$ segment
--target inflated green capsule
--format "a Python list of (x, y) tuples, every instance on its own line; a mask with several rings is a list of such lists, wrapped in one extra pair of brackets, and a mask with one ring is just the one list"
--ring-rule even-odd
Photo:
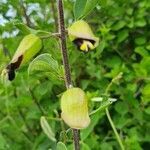
[(94, 35), (90, 27), (85, 21), (81, 20), (80, 20), (78, 21), (77, 21), (71, 25), (68, 29), (68, 34), (71, 41), (75, 44), (76, 44), (78, 49), (82, 51), (87, 52), (94, 49), (98, 46), (99, 42), (99, 38)]
[(87, 99), (85, 94), (83, 90), (79, 88), (71, 88), (64, 92), (61, 98), (61, 112), (62, 110), (61, 116), (65, 123), (72, 128), (79, 129), (85, 128), (89, 125), (90, 121), (89, 114), (88, 115), (88, 110)]
[(15, 77), (15, 70), (19, 68), (21, 64), (22, 65), (26, 63), (39, 52), (42, 47), (42, 43), (41, 39), (37, 36), (33, 34), (28, 34), (30, 35), (25, 36), (21, 42), (20, 43), (12, 59), (8, 65), (7, 66), (5, 72), (7, 72), (8, 78), (10, 81), (14, 79)]

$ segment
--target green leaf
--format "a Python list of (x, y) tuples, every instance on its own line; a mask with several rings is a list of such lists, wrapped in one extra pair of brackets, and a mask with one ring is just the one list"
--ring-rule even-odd
[(93, 114), (90, 118), (91, 118), (91, 122), (89, 126), (85, 129), (81, 130), (81, 140), (84, 141), (93, 130), (93, 129), (98, 122), (101, 117), (102, 117), (103, 113), (99, 114), (101, 113), (97, 113)]
[(67, 150), (67, 148), (64, 143), (60, 142), (58, 142), (57, 145), (56, 150)]
[(107, 142), (102, 142), (100, 146), (101, 148), (101, 150), (113, 150), (111, 143)]
[(121, 115), (123, 116), (118, 115), (118, 117), (114, 118), (114, 120), (116, 128), (120, 129), (120, 130), (124, 128), (122, 127), (124, 127), (129, 124), (130, 124), (131, 121), (132, 123), (131, 119), (128, 118), (127, 115)]
[(24, 34), (29, 34), (34, 33), (34, 29), (29, 28), (28, 26), (22, 23), (18, 22), (14, 22), (14, 25)]
[(81, 143), (81, 150), (91, 150), (89, 146), (86, 144), (82, 142)]
[(74, 5), (74, 15), (77, 20), (80, 16), (82, 16), (83, 11), (85, 7), (87, 0), (76, 0), (75, 4)]
[(115, 105), (115, 110), (122, 115), (125, 115), (128, 111), (128, 107), (126, 103), (122, 102), (117, 102)]
[(150, 50), (150, 44), (145, 47), (147, 48), (145, 49)]
[(56, 141), (55, 136), (55, 135), (52, 130), (45, 117), (43, 115), (40, 119), (40, 123), (43, 131), (48, 137), (49, 139), (55, 142)]
[(2, 150), (6, 149), (6, 147), (7, 143), (5, 139), (2, 135), (1, 133), (0, 136), (0, 149)]
[(150, 84), (146, 84), (142, 90), (142, 93), (144, 97), (149, 98), (150, 98)]
[(103, 97), (94, 97), (90, 100), (92, 101), (97, 102), (102, 102), (103, 101)]
[(128, 31), (127, 30), (123, 30), (119, 32), (117, 36), (117, 39), (118, 43), (119, 43), (125, 40), (128, 36)]
[(148, 51), (144, 48), (145, 47), (140, 46), (138, 47), (136, 47), (134, 51), (140, 55), (144, 57), (150, 56), (149, 55)]
[(121, 20), (117, 22), (112, 26), (112, 30), (116, 31), (121, 29), (122, 28), (126, 25), (126, 22), (122, 20)]
[(87, 2), (83, 13), (83, 17), (87, 16), (96, 6), (98, 2), (98, 0), (87, 0)]
[(147, 113), (149, 116), (150, 114), (150, 107), (149, 107), (144, 110), (146, 114)]
[(108, 98), (107, 100), (103, 100), (105, 99), (101, 97), (96, 97), (91, 99), (93, 100), (91, 101), (100, 101), (101, 103), (101, 105), (95, 110), (90, 113), (90, 115), (92, 115), (98, 112), (103, 110), (109, 106), (110, 105), (118, 99), (112, 98)]
[(43, 72), (50, 71), (57, 71), (58, 67), (58, 63), (57, 61), (53, 59), (51, 55), (47, 53), (43, 54), (42, 54), (36, 57), (30, 64), (28, 70), (29, 74), (33, 72), (34, 71), (45, 71)]
[(54, 59), (53, 59), (51, 55), (47, 53), (43, 54), (42, 54), (36, 57), (30, 64), (28, 68), (28, 73), (29, 75), (35, 73), (36, 73), (36, 74), (41, 72), (45, 73), (49, 73), (50, 74), (57, 79), (61, 79), (59, 78), (63, 77), (63, 71), (62, 67), (58, 65), (58, 62)]
[(135, 22), (135, 25), (138, 27), (144, 27), (146, 24), (146, 20), (143, 18), (140, 19)]
[(146, 38), (144, 37), (140, 37), (135, 39), (135, 43), (138, 45), (142, 45), (146, 43)]
[(98, 2), (98, 0), (76, 0), (75, 4), (74, 5), (74, 15), (76, 19), (83, 18), (87, 16), (96, 6)]
[(108, 0), (100, 0), (97, 2), (101, 5), (99, 6), (106, 7), (107, 6)]
[(104, 50), (106, 45), (106, 41), (104, 40), (102, 40), (97, 48), (95, 53), (94, 54), (95, 58), (96, 57), (100, 56), (103, 51)]

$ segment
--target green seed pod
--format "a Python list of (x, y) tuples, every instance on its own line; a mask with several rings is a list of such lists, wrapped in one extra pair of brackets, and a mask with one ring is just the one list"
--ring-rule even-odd
[(88, 114), (88, 110), (87, 99), (85, 94), (83, 90), (79, 88), (71, 88), (64, 92), (61, 98), (61, 109), (62, 111), (61, 116), (65, 123), (72, 128), (79, 129), (85, 128), (89, 125), (90, 121), (89, 115)]
[(15, 70), (19, 68), (21, 64), (22, 65), (26, 63), (39, 52), (42, 46), (42, 42), (40, 38), (37, 36), (33, 34), (28, 34), (30, 35), (25, 36), (21, 42), (20, 43), (18, 48), (17, 49), (17, 50), (14, 55), (10, 63), (7, 65), (6, 70), (7, 70), (8, 78), (10, 81), (14, 79), (15, 77)]
[(71, 41), (75, 44), (76, 44), (78, 49), (82, 51), (86, 52), (90, 50), (92, 50), (98, 46), (99, 42), (99, 38), (94, 35), (90, 27), (85, 21), (81, 20), (80, 20), (76, 22), (71, 25), (68, 29), (68, 34)]

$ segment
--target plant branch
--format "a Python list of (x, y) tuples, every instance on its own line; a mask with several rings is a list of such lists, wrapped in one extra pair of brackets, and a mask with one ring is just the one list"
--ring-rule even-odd
[(10, 61), (11, 59), (11, 55), (9, 50), (5, 47), (3, 49), (4, 55), (9, 57)]
[[(121, 150), (125, 150), (124, 146), (120, 137), (118, 133), (114, 123), (109, 112), (108, 108), (106, 108), (105, 111), (110, 124), (116, 137), (121, 149)], [(114, 77), (108, 85), (106, 89), (104, 94), (107, 95), (108, 95), (108, 93), (110, 89), (113, 84), (114, 83), (122, 77), (122, 72), (121, 72), (115, 77)]]
[(57, 32), (58, 26), (57, 17), (56, 13), (55, 4), (54, 2), (56, 1), (52, 0), (51, 1), (51, 7), (52, 11), (55, 24), (55, 28)]
[[(23, 112), (19, 107), (20, 106), (17, 106), (18, 112), (24, 123), (24, 124), (26, 127), (28, 131), (28, 132), (32, 133), (32, 130), (29, 125), (28, 122), (27, 123)], [(16, 85), (11, 84), (14, 86), (14, 90), (13, 94), (14, 92), (14, 96), (17, 100), (18, 95), (17, 94), (17, 90), (15, 86)]]
[(23, 131), (22, 130), (17, 124), (15, 120), (10, 116), (8, 116), (9, 121), (10, 121), (15, 128), (24, 135), (29, 142), (32, 143), (31, 138), (30, 136), (29, 136)]
[[(64, 18), (63, 5), (62, 0), (57, 0), (58, 16), (58, 21), (60, 36), (60, 41), (62, 56), (64, 69), (65, 71), (65, 81), (66, 87), (67, 89), (72, 87), (71, 73), (70, 70), (68, 58), (67, 52), (66, 39), (66, 31), (65, 27)], [(73, 135), (75, 150), (79, 150), (80, 149), (79, 140), (79, 130), (75, 129), (71, 129), (73, 130)]]
[(32, 90), (31, 89), (30, 87), (29, 90), (29, 91), (32, 98), (34, 102), (37, 106), (42, 115), (45, 115), (45, 112), (36, 98)]
[(60, 38), (60, 33), (52, 33), (44, 32), (48, 35), (40, 36), (40, 38), (45, 39), (53, 37), (58, 38)]
[(124, 146), (123, 145), (122, 141), (118, 133), (113, 121), (110, 115), (108, 108), (106, 108), (106, 111), (105, 111), (110, 124), (113, 130), (118, 142), (120, 146), (121, 150), (125, 150)]
[(31, 21), (29, 17), (26, 12), (26, 6), (25, 8), (24, 4), (22, 0), (20, 0), (20, 5), (22, 8), (24, 17), (25, 17), (26, 22), (27, 26), (32, 27), (33, 26)]
[(28, 124), (28, 121), (27, 123), (24, 115), (22, 111), (19, 107), (17, 107), (18, 109), (19, 114), (23, 121), (28, 131), (29, 132), (33, 134), (32, 131), (32, 130)]

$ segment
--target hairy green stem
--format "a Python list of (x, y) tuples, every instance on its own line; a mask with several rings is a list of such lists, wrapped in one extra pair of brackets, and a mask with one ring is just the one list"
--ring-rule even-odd
[[(57, 2), (58, 14), (58, 24), (60, 35), (60, 41), (62, 56), (63, 64), (65, 72), (65, 81), (66, 87), (67, 89), (72, 87), (73, 85), (72, 86), (71, 74), (69, 64), (67, 52), (66, 39), (66, 32), (64, 20), (64, 16), (63, 5), (62, 0), (58, 0)], [(79, 139), (79, 130), (75, 129), (71, 129), (73, 130), (73, 138), (74, 142), (75, 150), (80, 150)]]
[[(120, 146), (121, 150), (125, 150), (124, 146), (120, 137), (118, 133), (114, 123), (109, 112), (108, 108), (106, 108), (105, 111), (110, 124), (112, 128), (118, 142)], [(120, 73), (114, 78), (112, 80), (108, 85), (106, 89), (104, 94), (107, 95), (108, 95), (108, 93), (111, 87), (115, 81), (119, 80), (122, 76), (122, 72)]]
[(125, 149), (122, 142), (120, 137), (114, 124), (112, 119), (111, 118), (110, 114), (108, 109), (106, 108), (105, 112), (106, 112), (107, 117), (112, 128), (116, 137), (121, 149), (121, 150), (125, 150)]

